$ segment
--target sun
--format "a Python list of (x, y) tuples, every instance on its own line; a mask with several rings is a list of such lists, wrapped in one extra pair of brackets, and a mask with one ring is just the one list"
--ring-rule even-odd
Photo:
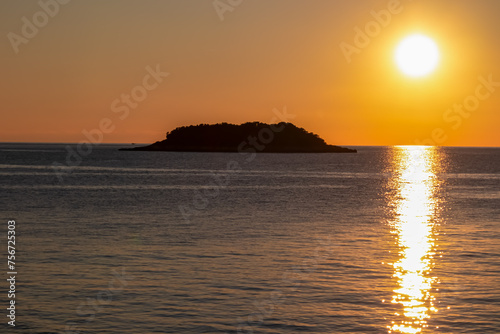
[(424, 35), (419, 34), (415, 34), (407, 37), (401, 41), (396, 50), (395, 57), (396, 62), (400, 70), (405, 74), (411, 77), (421, 77), (431, 74), (436, 68), (440, 59), (440, 53), (437, 44), (430, 38)]

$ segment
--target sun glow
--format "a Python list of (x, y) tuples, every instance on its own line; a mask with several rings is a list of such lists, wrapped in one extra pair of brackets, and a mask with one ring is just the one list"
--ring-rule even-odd
[(437, 44), (430, 38), (426, 36), (417, 34), (406, 37), (398, 46), (395, 55), (396, 62), (400, 70), (405, 74), (412, 77), (423, 77), (433, 72), (436, 68), (440, 59), (440, 53)]
[(396, 148), (394, 165), (396, 172), (396, 176), (393, 181), (397, 192), (394, 197), (395, 213), (395, 219), (393, 223), (393, 232), (396, 236), (399, 250), (399, 261), (393, 264), (394, 270), (394, 278), (398, 281), (394, 291), (392, 303), (398, 305), (402, 308), (402, 314), (396, 313), (397, 320), (389, 327), (390, 331), (409, 334), (422, 332), (427, 326), (427, 321), (433, 312), (437, 312), (434, 303), (433, 289), (438, 279), (430, 274), (433, 268), (436, 243), (435, 235), (436, 213), (438, 203), (436, 197), (436, 191), (439, 182), (436, 177), (437, 153), (435, 148), (423, 147), (403, 147)]

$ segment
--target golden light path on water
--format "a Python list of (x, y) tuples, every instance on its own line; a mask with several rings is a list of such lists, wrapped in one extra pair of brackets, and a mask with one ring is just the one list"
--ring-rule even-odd
[(436, 243), (435, 233), (436, 213), (439, 205), (436, 194), (439, 183), (436, 174), (440, 166), (437, 149), (430, 147), (399, 147), (395, 148), (394, 163), (393, 169), (395, 172), (393, 180), (396, 190), (391, 201), (395, 209), (395, 218), (392, 222), (392, 232), (395, 234), (399, 251), (399, 261), (393, 264), (394, 270), (394, 277), (397, 282), (397, 286), (393, 291), (392, 303), (401, 305), (403, 314), (395, 313), (395, 319), (388, 328), (390, 333), (419, 333), (428, 327), (427, 321), (436, 310), (434, 304), (435, 298), (432, 294), (433, 285), (437, 284), (437, 278), (432, 276)]

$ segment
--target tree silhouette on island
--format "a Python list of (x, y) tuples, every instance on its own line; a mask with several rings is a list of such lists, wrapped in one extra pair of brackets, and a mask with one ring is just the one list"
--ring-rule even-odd
[(290, 123), (283, 122), (275, 124), (269, 124), (258, 122), (249, 122), (239, 125), (225, 123), (215, 124), (203, 124), (179, 127), (166, 134), (166, 139), (147, 146), (121, 149), (122, 150), (145, 151), (205, 152), (235, 152), (290, 153), (357, 153), (355, 149), (345, 148), (328, 144), (316, 134), (309, 132)]

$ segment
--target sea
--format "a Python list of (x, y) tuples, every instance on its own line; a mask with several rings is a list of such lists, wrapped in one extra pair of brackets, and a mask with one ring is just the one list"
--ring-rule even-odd
[[(0, 190), (2, 259), (0, 309), (1, 333), (344, 333), (500, 333), (500, 148), (478, 148), (398, 146), (392, 147), (356, 147), (358, 154), (278, 154), (148, 152), (117, 150), (131, 145), (100, 145), (1, 143), (0, 148)], [(10, 230), (15, 230), (15, 245), (9, 249), (7, 237)], [(8, 268), (8, 251), (15, 256)], [(15, 302), (13, 327), (10, 305)], [(7, 293), (14, 288), (15, 297)]]

